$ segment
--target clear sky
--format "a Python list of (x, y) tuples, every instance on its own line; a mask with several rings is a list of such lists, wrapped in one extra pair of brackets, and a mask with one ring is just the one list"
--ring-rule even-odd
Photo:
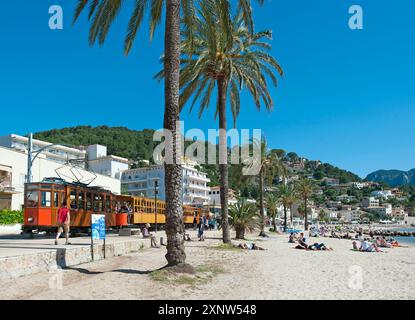
[[(289, 150), (311, 159), (320, 159), (364, 176), (377, 169), (409, 169), (415, 167), (414, 131), (415, 107), (414, 75), (415, 71), (415, 25), (414, 21), (415, 4), (414, 0), (284, 0), (268, 0), (263, 8), (255, 8), (256, 29), (273, 29), (273, 54), (280, 62), (286, 73), (279, 86), (271, 91), (276, 105), (274, 112), (256, 111), (251, 99), (243, 97), (242, 110), (238, 123), (238, 128), (262, 128), (271, 147)], [(77, 25), (70, 26), (76, 0), (4, 1), (0, 15), (0, 102), (1, 118), (0, 135), (11, 133), (26, 134), (30, 132), (80, 125), (126, 126), (132, 129), (161, 128), (163, 115), (163, 86), (151, 79), (160, 68), (159, 58), (162, 53), (163, 33), (161, 28), (152, 43), (148, 42), (147, 27), (141, 31), (132, 54), (127, 58), (122, 55), (122, 43), (126, 27), (126, 11), (119, 16), (103, 48), (89, 47), (87, 40), (87, 23), (85, 14)], [(196, 113), (189, 115), (186, 109), (182, 115), (186, 128), (216, 128), (212, 106), (200, 121)], [(60, 4), (64, 11), (64, 31), (48, 29), (48, 9), (51, 4)], [(364, 8), (364, 30), (350, 30), (348, 26), (349, 7), (355, 3)]]

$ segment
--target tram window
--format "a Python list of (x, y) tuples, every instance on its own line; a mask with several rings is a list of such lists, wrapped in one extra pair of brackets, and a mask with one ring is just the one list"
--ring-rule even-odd
[(29, 191), (27, 195), (27, 204), (26, 202), (27, 207), (32, 208), (38, 207), (38, 192), (37, 190), (35, 191)]
[(77, 197), (76, 190), (71, 190), (70, 193), (70, 208), (74, 210), (78, 209), (77, 202)]
[(111, 212), (111, 201), (110, 197), (107, 197), (106, 200), (106, 212), (109, 213)]
[(44, 207), (50, 207), (51, 205), (51, 192), (49, 191), (41, 191), (41, 206)]
[(93, 199), (94, 197), (93, 206), (93, 211), (96, 212), (102, 212), (103, 201), (102, 200), (102, 196), (95, 194), (94, 193)]
[(84, 209), (85, 207), (85, 193), (83, 192), (79, 192), (78, 195), (78, 205), (79, 209)]
[(54, 192), (54, 207), (57, 208), (59, 207), (59, 194), (58, 192)]
[(86, 210), (91, 211), (92, 211), (92, 194), (90, 193), (86, 193)]

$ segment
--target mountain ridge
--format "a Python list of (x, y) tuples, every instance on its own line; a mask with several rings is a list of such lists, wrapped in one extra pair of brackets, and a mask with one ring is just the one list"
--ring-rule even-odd
[(366, 176), (366, 180), (376, 182), (382, 182), (392, 187), (397, 187), (410, 185), (415, 186), (415, 168), (414, 168), (407, 171), (395, 169), (389, 170), (384, 169), (375, 171)]

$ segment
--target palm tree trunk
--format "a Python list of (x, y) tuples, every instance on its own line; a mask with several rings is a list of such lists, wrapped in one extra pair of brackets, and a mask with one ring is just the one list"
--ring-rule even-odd
[(180, 141), (178, 141), (180, 130), (176, 125), (180, 115), (179, 108), (179, 85), (180, 63), (180, 0), (166, 0), (165, 49), (165, 101), (164, 128), (172, 133), (173, 139), (173, 143), (165, 148), (172, 148), (170, 153), (173, 157), (173, 163), (165, 163), (165, 182), (166, 204), (166, 225), (167, 251), (166, 258), (170, 266), (178, 265), (185, 263), (186, 257), (184, 245), (184, 224), (182, 219), (183, 215), (182, 198), (182, 170), (181, 163), (176, 161), (180, 156)]
[(259, 173), (259, 178), (260, 198), (260, 205), (261, 225), (261, 230), (259, 236), (264, 237), (266, 236), (265, 231), (265, 219), (264, 200), (263, 194), (264, 192), (264, 182), (263, 171), (263, 167), (261, 167), (261, 169)]
[(226, 108), (226, 104), (227, 84), (224, 78), (220, 78), (217, 80), (218, 88), (218, 98), (219, 120), (219, 160), (220, 182), (220, 190), (221, 212), (222, 218), (221, 222), (223, 235), (223, 243), (231, 243), (230, 234), (229, 224), (228, 217), (228, 189), (229, 191), (228, 182), (227, 145), (227, 135)]
[(284, 208), (284, 232), (286, 232), (287, 228), (287, 209), (285, 205), (283, 206)]
[(245, 227), (235, 227), (236, 235), (236, 239), (241, 239), (241, 240), (245, 239)]
[(293, 227), (293, 213), (292, 204), (290, 207), (290, 219), (291, 227)]
[(308, 217), (307, 204), (307, 200), (308, 200), (306, 196), (304, 199), (305, 215), (305, 231), (309, 230), (308, 229)]
[(277, 232), (276, 217), (274, 214), (273, 219), (274, 232)]

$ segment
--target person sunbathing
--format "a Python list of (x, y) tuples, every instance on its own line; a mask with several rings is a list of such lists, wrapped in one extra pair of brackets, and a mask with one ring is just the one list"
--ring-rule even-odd
[(329, 247), (328, 247), (323, 243), (315, 243), (312, 245), (308, 246), (308, 250), (325, 251), (333, 251), (333, 249)]
[(385, 237), (381, 236), (383, 237), (377, 237), (376, 242), (376, 244), (380, 247), (387, 248), (391, 248), (392, 246), (392, 244), (387, 242), (385, 238)]
[(237, 247), (241, 249), (248, 250), (266, 250), (263, 248), (258, 246), (254, 243), (240, 243)]
[(360, 241), (360, 246), (359, 248), (356, 241), (353, 241), (353, 249), (357, 251), (366, 252), (374, 252), (374, 251), (378, 252), (382, 252), (378, 247), (376, 243), (371, 243), (368, 241), (364, 239)]

